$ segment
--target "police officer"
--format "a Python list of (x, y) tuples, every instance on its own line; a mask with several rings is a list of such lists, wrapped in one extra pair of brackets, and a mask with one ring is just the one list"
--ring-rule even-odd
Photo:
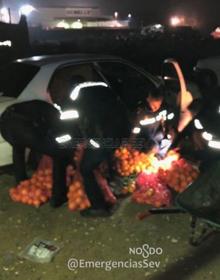
[[(193, 184), (177, 197), (177, 204), (186, 210), (196, 217), (202, 218), (212, 223), (219, 224), (219, 216), (220, 194), (219, 188), (220, 170), (220, 130), (219, 126), (220, 118), (220, 102), (216, 102), (214, 107), (212, 103), (212, 111), (205, 108), (199, 114), (194, 121), (194, 130), (190, 144), (194, 144), (194, 149), (193, 158), (200, 161), (200, 175), (196, 181)], [(206, 107), (209, 107), (208, 103)]]
[(109, 166), (112, 167), (112, 156), (115, 149), (121, 145), (123, 141), (128, 141), (130, 126), (126, 109), (120, 100), (115, 95), (113, 91), (108, 86), (94, 86), (82, 89), (75, 103), (80, 116), (79, 121), (79, 128), (83, 136), (86, 146), (80, 168), (84, 182), (85, 190), (91, 204), (90, 208), (81, 212), (82, 216), (106, 216), (111, 215), (111, 206), (106, 203), (104, 196), (96, 179), (93, 171), (99, 166), (101, 162), (105, 161), (109, 162)]
[(53, 181), (52, 196), (50, 201), (51, 207), (58, 207), (66, 201), (67, 186), (66, 185), (66, 165), (70, 162), (73, 155), (73, 148), (68, 146), (62, 146), (65, 137), (59, 137), (62, 133), (62, 129), (66, 130), (65, 127), (61, 121), (61, 112), (52, 105), (46, 102), (38, 100), (28, 101), (19, 103), (9, 106), (1, 116), (0, 121), (0, 128), (3, 138), (11, 144), (13, 149), (13, 159), (16, 182), (19, 183), (27, 178), (25, 162), (25, 149), (29, 148), (41, 154), (47, 154), (53, 158)]
[(155, 87), (149, 90), (148, 94), (144, 98), (139, 107), (136, 113), (132, 134), (134, 135), (132, 141), (135, 141), (134, 138), (138, 140), (144, 140), (142, 143), (136, 142), (136, 144), (143, 144), (142, 149), (146, 151), (152, 150), (156, 153), (161, 153), (161, 155), (164, 155), (168, 149), (171, 143), (166, 137), (175, 127), (175, 122), (174, 124), (176, 110), (175, 106), (175, 102), (167, 102), (169, 101), (166, 96), (165, 89), (161, 86), (157, 88)]
[(192, 135), (194, 146), (194, 150), (195, 148), (194, 154), (197, 159), (202, 161), (203, 166), (208, 166), (210, 162), (216, 159), (220, 158), (220, 131), (219, 127), (220, 115), (220, 99), (217, 95), (215, 99), (212, 95), (212, 100), (210, 100), (209, 104), (206, 104), (194, 120), (194, 129)]

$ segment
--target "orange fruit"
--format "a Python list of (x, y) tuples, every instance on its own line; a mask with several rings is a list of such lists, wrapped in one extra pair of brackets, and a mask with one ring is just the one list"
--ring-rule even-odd
[(79, 189), (78, 191), (77, 189), (77, 194), (80, 198), (81, 197), (85, 194), (84, 193), (83, 189)]
[(68, 208), (73, 211), (74, 210), (76, 209), (76, 205), (75, 202), (71, 202), (68, 204)]
[(38, 199), (34, 199), (33, 201), (33, 205), (36, 207), (39, 207), (40, 205), (40, 201)]
[(28, 194), (28, 190), (25, 188), (23, 188), (20, 193), (21, 193), (22, 196), (26, 196)]

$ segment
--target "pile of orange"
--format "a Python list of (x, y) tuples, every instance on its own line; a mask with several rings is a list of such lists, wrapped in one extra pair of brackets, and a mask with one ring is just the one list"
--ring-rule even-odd
[(31, 179), (23, 181), (16, 187), (10, 189), (9, 193), (12, 200), (18, 202), (19, 202), (37, 207), (38, 207), (48, 201), (51, 196), (52, 182), (52, 174), (51, 169), (47, 169), (43, 170), (40, 170), (34, 173)]
[(119, 175), (125, 177), (129, 176), (136, 173), (139, 173), (147, 169), (151, 166), (151, 163), (153, 155), (151, 153), (147, 154), (138, 151), (131, 148), (124, 147), (120, 147), (120, 148), (116, 150), (114, 156), (116, 160), (116, 169)]
[(68, 199), (68, 206), (69, 210), (74, 211), (79, 210), (83, 210), (89, 207), (90, 207), (90, 203), (86, 195), (81, 177), (78, 175), (79, 176), (75, 176), (75, 179), (69, 187), (69, 191), (67, 195)]
[[(23, 181), (17, 186), (10, 189), (9, 194), (12, 200), (16, 202), (19, 202), (37, 207), (45, 203), (49, 200), (51, 196), (52, 184), (52, 161), (47, 158), (49, 157), (43, 157), (42, 161), (40, 162), (38, 171), (35, 172), (31, 178), (31, 179)], [(67, 195), (68, 199), (68, 207), (71, 211), (78, 210), (82, 210), (90, 207), (90, 203), (88, 199), (84, 190), (83, 180), (80, 175), (72, 166), (67, 166), (67, 183), (69, 187), (69, 190)], [(103, 191), (106, 201), (111, 203), (115, 203), (116, 199), (107, 183), (107, 182), (99, 171), (95, 171), (95, 175), (98, 182)], [(101, 169), (105, 170), (105, 165)]]
[(183, 159), (180, 159), (172, 164), (172, 167), (168, 170), (164, 170), (160, 169), (158, 174), (162, 181), (167, 184), (170, 188), (174, 189), (177, 192), (183, 192), (190, 184), (196, 180), (199, 174), (199, 173), (198, 169)]

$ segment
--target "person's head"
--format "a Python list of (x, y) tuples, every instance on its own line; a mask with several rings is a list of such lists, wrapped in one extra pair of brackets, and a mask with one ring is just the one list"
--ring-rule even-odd
[(150, 90), (148, 96), (146, 97), (146, 101), (148, 104), (150, 108), (153, 112), (155, 112), (159, 110), (162, 104), (164, 99), (164, 95), (163, 91), (161, 87), (160, 88), (156, 88), (156, 86), (154, 89)]

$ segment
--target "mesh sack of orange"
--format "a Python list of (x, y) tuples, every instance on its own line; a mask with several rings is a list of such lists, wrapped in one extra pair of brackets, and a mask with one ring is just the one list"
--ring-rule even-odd
[[(52, 182), (52, 160), (50, 156), (43, 155), (40, 161), (36, 172), (34, 172), (31, 178), (22, 182), (16, 187), (10, 189), (9, 193), (12, 200), (18, 202), (38, 207), (43, 204), (47, 202), (51, 196)], [(72, 166), (68, 165), (66, 175), (67, 185), (69, 185), (72, 181), (73, 176), (75, 172)]]
[(9, 192), (10, 196), (13, 201), (19, 202), (37, 207), (47, 202), (51, 196), (52, 182), (52, 173), (51, 169), (47, 169), (43, 170), (39, 170), (34, 173), (31, 179), (23, 181), (17, 186), (13, 188), (11, 188)]
[[(79, 172), (78, 171), (75, 175), (73, 180), (69, 187), (69, 191), (67, 195), (68, 199), (68, 209), (72, 211), (83, 210), (91, 206), (87, 196), (85, 192), (84, 187), (83, 180)], [(114, 204), (116, 202), (116, 198), (112, 192), (108, 184), (106, 179), (104, 178), (99, 170), (95, 170), (97, 171), (94, 171), (96, 179), (99, 185), (103, 192), (106, 201), (110, 203), (110, 204)]]
[(81, 173), (76, 173), (72, 182), (69, 187), (69, 190), (67, 195), (68, 199), (68, 206), (69, 210), (74, 211), (79, 210), (83, 210), (89, 207), (90, 207), (90, 203), (88, 199), (84, 190), (84, 186), (82, 178), (80, 174)]
[(159, 178), (157, 174), (147, 174), (143, 172), (141, 173), (140, 173), (136, 180), (136, 188), (133, 194), (132, 195), (132, 200), (137, 203), (151, 205), (155, 207), (159, 207), (170, 206), (171, 204), (171, 193), (169, 189), (167, 187)]
[(197, 168), (188, 162), (184, 159), (180, 159), (172, 163), (172, 165), (170, 169), (166, 170), (159, 169), (159, 172), (158, 172), (160, 179), (172, 189), (180, 193), (184, 191), (190, 184), (196, 180), (199, 174), (198, 168)]
[(100, 169), (94, 171), (96, 179), (96, 180), (102, 191), (104, 195), (106, 201), (111, 204), (115, 204), (117, 199), (116, 198), (111, 189), (107, 181), (103, 175), (102, 174), (102, 170), (98, 170)]
[(120, 176), (127, 177), (133, 174), (142, 172), (142, 171), (151, 167), (151, 163), (153, 158), (154, 158), (153, 154), (151, 153), (146, 154), (142, 152), (140, 152), (131, 148), (125, 147), (120, 147), (120, 148), (116, 150), (114, 154), (115, 160), (115, 167), (117, 172)]

